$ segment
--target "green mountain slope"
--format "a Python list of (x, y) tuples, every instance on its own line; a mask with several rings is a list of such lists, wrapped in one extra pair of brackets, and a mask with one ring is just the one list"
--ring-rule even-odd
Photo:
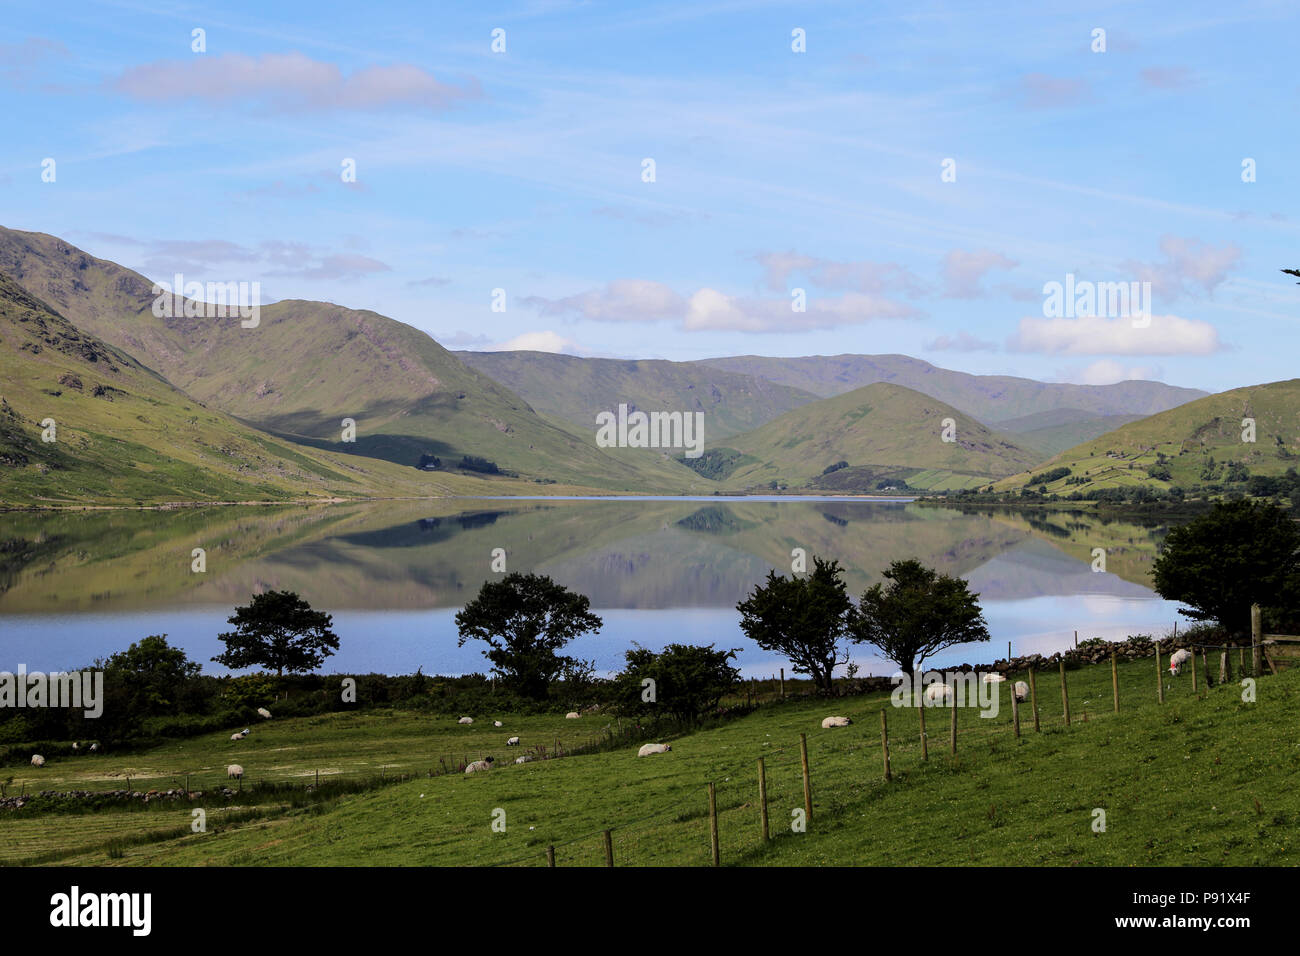
[[(1245, 486), (1252, 475), (1273, 477), (1300, 464), (1300, 378), (1221, 392), (1123, 426), (1100, 437), (1078, 445), (1027, 472), (998, 482), (993, 490), (1010, 491), (1023, 487), (1032, 476), (1069, 468), (1046, 484), (1048, 492), (1060, 494), (1143, 484), (1154, 489)], [(1255, 442), (1243, 441), (1243, 418), (1255, 420)]]
[(1124, 425), (1142, 419), (1142, 415), (1122, 415), (1096, 416), (1080, 409), (1055, 409), (997, 423), (998, 430), (1010, 436), (1021, 446), (1039, 453), (1046, 457), (1060, 453), (1088, 440), (1099, 437)]
[[(382, 462), (317, 452), (289, 445), (198, 403), (123, 352), (83, 332), (0, 273), (0, 505), (258, 500), (373, 496), (379, 494), (439, 495), (492, 486), (482, 479), (432, 475)], [(54, 421), (52, 434), (41, 423)], [(43, 441), (43, 431), (55, 439)]]
[[(873, 490), (890, 479), (900, 479), (913, 488), (936, 489), (972, 487), (1030, 466), (1040, 458), (950, 406), (918, 392), (895, 385), (879, 383), (796, 409), (750, 432), (727, 439), (725, 447), (711, 446), (704, 459), (723, 459), (730, 451), (733, 457), (719, 469), (719, 480), (732, 489), (770, 486), (772, 482), (794, 488), (851, 491)], [(955, 422), (955, 442), (942, 441), (945, 418)], [(826, 474), (826, 468), (845, 461), (848, 465)]]
[[(150, 280), (113, 263), (97, 259), (54, 237), (0, 229), (0, 268), (30, 292), (57, 306), (76, 326), (137, 357), (191, 397), (283, 438), (344, 453), (384, 459), (414, 468), (425, 454), (439, 457), (445, 468), (469, 454), (527, 477), (590, 485), (612, 490), (683, 490), (695, 483), (695, 475), (663, 456), (617, 457), (605, 455), (589, 441), (542, 420), (524, 400), (463, 363), (421, 331), (378, 314), (326, 303), (289, 300), (262, 307), (257, 328), (242, 328), (238, 318), (155, 318)], [(356, 421), (356, 442), (342, 442), (343, 419)]]
[(975, 375), (939, 368), (926, 362), (903, 355), (849, 355), (782, 358), (740, 356), (701, 360), (703, 365), (762, 378), (829, 398), (880, 381), (908, 387), (958, 408), (979, 421), (1002, 428), (1000, 423), (1053, 409), (1077, 409), (1094, 416), (1154, 414), (1207, 395), (1205, 391), (1176, 387), (1149, 381), (1130, 381), (1101, 386), (1046, 383), (1018, 377)]
[(582, 428), (594, 429), (597, 412), (616, 410), (620, 402), (645, 412), (658, 411), (704, 412), (706, 434), (711, 440), (750, 430), (796, 407), (817, 400), (818, 395), (774, 383), (763, 378), (729, 372), (696, 363), (655, 360), (617, 360), (528, 351), (478, 352), (455, 352), (461, 360), (527, 400), (539, 412), (554, 415)]

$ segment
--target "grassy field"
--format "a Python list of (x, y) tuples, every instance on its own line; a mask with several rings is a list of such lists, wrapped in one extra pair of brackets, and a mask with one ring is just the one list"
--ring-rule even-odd
[[(559, 866), (603, 863), (603, 828), (611, 828), (618, 865), (707, 865), (710, 859), (706, 785), (716, 783), (723, 864), (1264, 865), (1300, 863), (1300, 748), (1294, 730), (1300, 714), (1300, 669), (1260, 679), (1256, 704), (1243, 703), (1237, 684), (1212, 689), (1204, 700), (1192, 695), (1189, 675), (1167, 680), (1166, 703), (1156, 703), (1154, 665), (1149, 659), (1120, 667), (1122, 713), (1113, 715), (1108, 665), (1068, 672), (1073, 726), (1064, 727), (1057, 674), (1038, 675), (1041, 731), (1035, 734), (1027, 705), (1021, 711), (1023, 737), (1014, 739), (1005, 685), (996, 719), (961, 710), (957, 759), (948, 756), (948, 710), (928, 712), (929, 760), (922, 763), (916, 711), (891, 708), (883, 694), (826, 701), (792, 700), (678, 739), (669, 754), (638, 760), (634, 748), (501, 768), (485, 774), (421, 778), (287, 812), (268, 806), (265, 819), (212, 818), (208, 833), (188, 834), (189, 807), (168, 805), (148, 814), (114, 811), (82, 816), (16, 817), (5, 825), (9, 860), (65, 849), (57, 862), (94, 865), (428, 865), (545, 864), (545, 847), (555, 845)], [(497, 745), (504, 732), (550, 737), (568, 728), (557, 718), (511, 721), (500, 730), (408, 715), (369, 714), (348, 719), (287, 721), (259, 726), (238, 754), (251, 779), (307, 775), (319, 764), (342, 771), (426, 767), (436, 746), (489, 749), (501, 760), (516, 753)], [(207, 737), (132, 758), (161, 781), (195, 765), (223, 766), (236, 752)], [(807, 733), (814, 807), (806, 833), (791, 832), (792, 812), (803, 806), (798, 734)], [(760, 834), (755, 759), (765, 757), (773, 840), (764, 846)], [(42, 787), (63, 773), (65, 783), (127, 765), (105, 755), (102, 768), (45, 767)], [(888, 709), (893, 781), (883, 781), (879, 728), (881, 707)], [(106, 841), (176, 826), (173, 837), (106, 849)], [(850, 728), (822, 731), (820, 718), (836, 712), (854, 719)], [(580, 722), (582, 734), (597, 731), (606, 720), (589, 716)], [(1092, 831), (1096, 809), (1106, 811), (1106, 832)], [(504, 814), (504, 833), (491, 825)]]

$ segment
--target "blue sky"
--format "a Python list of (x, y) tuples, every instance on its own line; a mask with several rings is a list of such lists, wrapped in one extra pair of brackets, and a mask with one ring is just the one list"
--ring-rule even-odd
[[(730, 354), (786, 355), (901, 352), (964, 371), (1097, 383), (1138, 376), (1216, 390), (1295, 376), (1300, 343), (1300, 287), (1279, 268), (1299, 268), (1300, 77), (1294, 61), (1300, 18), (1295, 2), (1031, 4), (698, 2), (591, 3), (539, 0), (517, 4), (95, 3), (8, 6), (0, 32), (0, 225), (50, 233), (156, 278), (261, 281), (264, 299), (311, 298), (374, 310), (422, 328), (450, 348), (539, 347), (591, 355), (691, 359)], [(1151, 322), (1141, 327), (1126, 316), (1048, 319), (1042, 286), (1070, 274), (1085, 282), (1152, 282)], [(505, 289), (506, 312), (491, 311), (493, 289)], [(806, 311), (790, 308), (794, 288), (806, 290)], [(206, 52), (193, 52), (193, 29), (205, 30)], [(55, 160), (54, 182), (42, 181), (43, 160)], [(955, 161), (955, 181), (942, 181), (943, 160)], [(342, 180), (344, 161), (355, 160), (356, 182)], [(1105, 29), (1105, 52), (1093, 52), (1095, 29)], [(793, 51), (792, 31), (803, 30), (806, 52)], [(504, 30), (505, 52), (492, 51), (495, 29)], [(1255, 182), (1242, 182), (1246, 159), (1254, 160)], [(654, 160), (654, 182), (643, 181), (643, 160)]]

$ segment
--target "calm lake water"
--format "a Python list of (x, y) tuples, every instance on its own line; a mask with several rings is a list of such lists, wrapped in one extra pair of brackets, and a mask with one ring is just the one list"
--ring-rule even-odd
[[(289, 588), (332, 615), (342, 646), (324, 670), (454, 674), (487, 669), (474, 644), (458, 649), (454, 615), (490, 577), (494, 549), (505, 549), (508, 570), (540, 572), (589, 597), (605, 627), (571, 644), (569, 652), (595, 661), (602, 672), (617, 670), (632, 643), (657, 649), (672, 641), (736, 647), (744, 674), (767, 677), (787, 662), (752, 645), (739, 629), (735, 606), (772, 570), (789, 573), (792, 548), (840, 561), (855, 600), (892, 560), (911, 557), (968, 580), (980, 597), (993, 641), (954, 649), (933, 660), (935, 665), (990, 661), (1007, 653), (1052, 652), (1080, 639), (1166, 631), (1177, 620), (1176, 607), (1149, 589), (1149, 567), (1167, 527), (1101, 520), (1093, 515), (942, 509), (911, 502), (858, 499), (482, 499), (335, 505), (58, 514), (0, 513), (0, 670), (76, 669), (150, 634), (164, 633), (213, 674), (223, 670), (210, 662), (232, 609), (260, 590)], [(864, 646), (852, 654), (864, 674), (894, 671)], [(206, 550), (207, 572), (190, 571), (194, 548)], [(1106, 572), (1092, 571), (1093, 548), (1106, 549)]]

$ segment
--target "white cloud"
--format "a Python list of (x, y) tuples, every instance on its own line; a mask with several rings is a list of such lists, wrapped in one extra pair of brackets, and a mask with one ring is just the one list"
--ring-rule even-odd
[(909, 306), (872, 294), (850, 293), (837, 297), (809, 297), (805, 312), (794, 312), (789, 299), (753, 299), (732, 297), (711, 288), (702, 288), (690, 297), (683, 327), (685, 331), (715, 330), (770, 333), (790, 333), (859, 324), (876, 319), (914, 317), (918, 312)]
[(563, 336), (551, 330), (522, 333), (504, 342), (487, 347), (485, 351), (535, 351), (555, 353), (581, 354), (586, 351), (574, 340)]
[(346, 76), (336, 64), (316, 60), (297, 52), (256, 56), (235, 53), (197, 56), (184, 60), (157, 61), (129, 68), (110, 83), (112, 89), (142, 101), (200, 100), (212, 103), (260, 103), (283, 110), (373, 109), (399, 105), (443, 110), (457, 100), (479, 95), (476, 82), (464, 88), (440, 82), (428, 71), (410, 64), (365, 67)]
[(1115, 360), (1103, 359), (1080, 368), (1059, 370), (1057, 376), (1060, 381), (1088, 385), (1107, 385), (1130, 380), (1159, 381), (1164, 371), (1158, 366), (1127, 366)]
[(956, 249), (949, 252), (943, 260), (942, 273), (945, 285), (944, 296), (952, 298), (975, 298), (985, 295), (980, 283), (985, 274), (994, 269), (1007, 270), (1018, 266), (1017, 262), (999, 253), (985, 249), (970, 251)]
[(1182, 318), (1175, 315), (1152, 315), (1146, 327), (1135, 327), (1133, 317), (1022, 318), (1017, 332), (1007, 340), (1009, 351), (1077, 355), (1207, 355), (1223, 350), (1216, 328), (1207, 322)]
[(1122, 268), (1133, 272), (1137, 281), (1151, 281), (1154, 296), (1172, 300), (1197, 289), (1210, 293), (1227, 278), (1228, 273), (1240, 260), (1242, 253), (1240, 247), (1230, 242), (1217, 248), (1198, 239), (1166, 235), (1160, 240), (1160, 248), (1166, 257), (1165, 262), (1149, 263), (1129, 261), (1122, 264)]
[(668, 286), (651, 280), (633, 279), (621, 279), (609, 282), (604, 288), (554, 300), (533, 296), (523, 299), (524, 303), (539, 308), (542, 315), (568, 315), (598, 321), (652, 321), (668, 318), (679, 318), (684, 312), (685, 304), (681, 297)]

